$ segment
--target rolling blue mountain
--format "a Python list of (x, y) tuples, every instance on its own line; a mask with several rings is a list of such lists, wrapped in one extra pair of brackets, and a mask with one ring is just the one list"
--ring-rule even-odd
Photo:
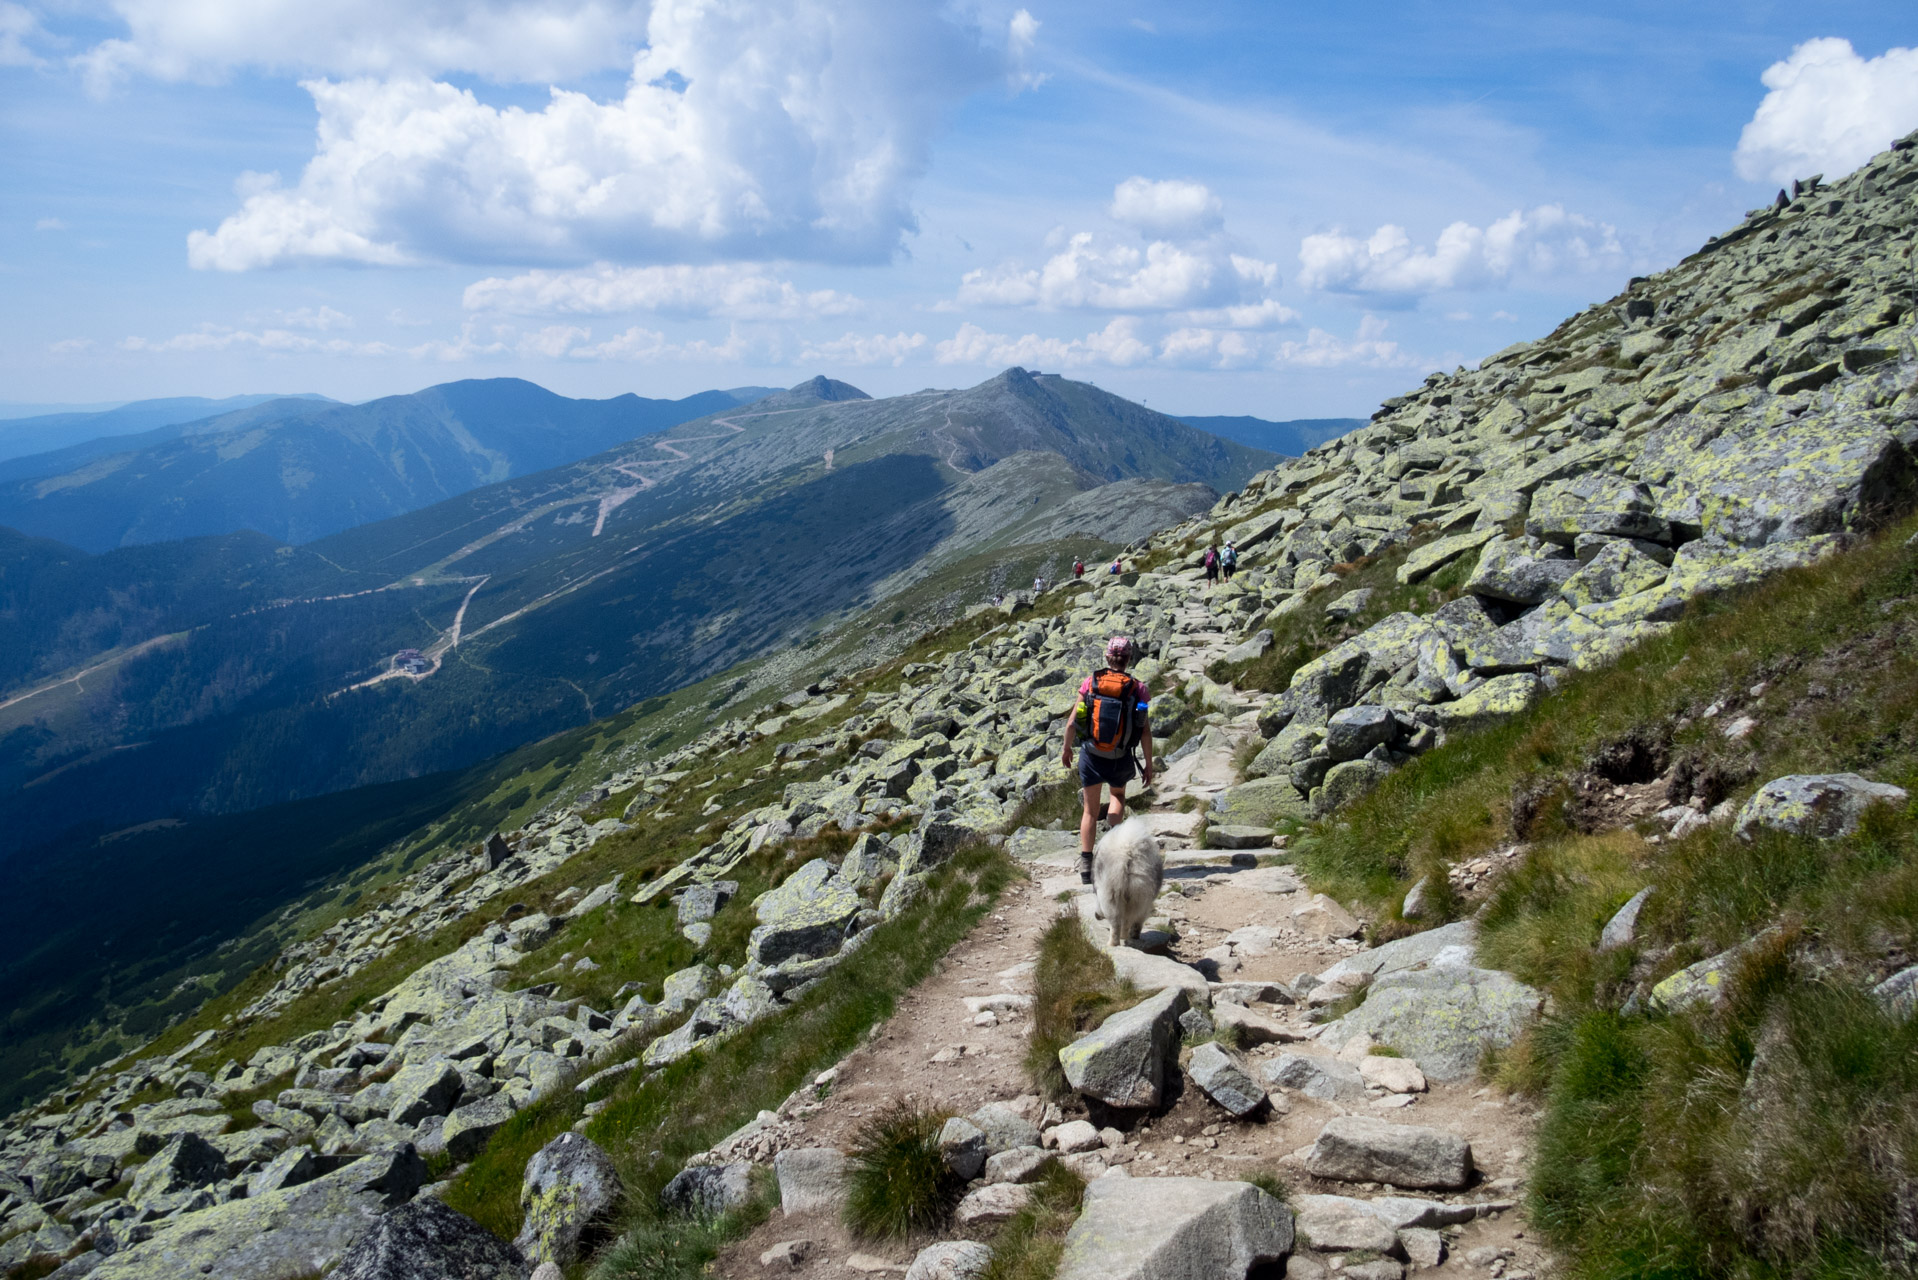
[(219, 415), (0, 462), (0, 524), (96, 553), (122, 546), (252, 531), (295, 545), (410, 511), (488, 485), (590, 456), (620, 442), (732, 407), (761, 390), (707, 391), (678, 400), (652, 400), (629, 394), (606, 400), (573, 400), (515, 378), (455, 382), (352, 406), (319, 400), (277, 398)]
[(1180, 421), (1217, 436), (1253, 447), (1290, 457), (1300, 456), (1311, 448), (1364, 426), (1367, 419), (1356, 418), (1300, 419), (1274, 421), (1248, 416), (1205, 416), (1177, 415)]
[(139, 400), (101, 411), (69, 410), (0, 419), (0, 461), (68, 449), (73, 446), (154, 431), (162, 428), (206, 420), (271, 401), (286, 399), (307, 400), (330, 404), (337, 403), (324, 396), (303, 393), (298, 395), (254, 394), (223, 398), (181, 397)]

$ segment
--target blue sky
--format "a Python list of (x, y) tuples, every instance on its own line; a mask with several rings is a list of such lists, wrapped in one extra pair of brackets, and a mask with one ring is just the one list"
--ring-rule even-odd
[(60, 0), (0, 6), (0, 401), (77, 401), (298, 389), (358, 400), (462, 377), (519, 375), (572, 395), (679, 395), (710, 386), (789, 384), (821, 371), (879, 394), (973, 383), (1013, 363), (1082, 377), (1170, 411), (1287, 417), (1361, 414), (1431, 370), (1474, 361), (1679, 258), (1796, 175), (1841, 173), (1918, 123), (1918, 13), (1907, 3), (1525, 5), (992, 3), (917, 6), (896, 0), (378, 0)]

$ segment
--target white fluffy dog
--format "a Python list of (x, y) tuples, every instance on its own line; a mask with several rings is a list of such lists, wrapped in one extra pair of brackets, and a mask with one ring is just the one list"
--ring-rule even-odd
[(1110, 946), (1119, 947), (1138, 937), (1162, 886), (1163, 860), (1157, 841), (1145, 821), (1136, 817), (1126, 820), (1103, 836), (1095, 847), (1093, 873), (1098, 919), (1108, 921), (1111, 929)]

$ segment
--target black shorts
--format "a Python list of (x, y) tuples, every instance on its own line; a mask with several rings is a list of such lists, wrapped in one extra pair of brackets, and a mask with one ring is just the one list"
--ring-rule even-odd
[(1115, 758), (1104, 757), (1091, 752), (1087, 746), (1082, 745), (1079, 755), (1078, 772), (1082, 788), (1103, 785), (1109, 786), (1122, 795), (1125, 787), (1136, 775), (1136, 766), (1132, 755)]
[(1214, 564), (1205, 566), (1204, 575), (1207, 580), (1216, 580), (1219, 573), (1218, 565)]

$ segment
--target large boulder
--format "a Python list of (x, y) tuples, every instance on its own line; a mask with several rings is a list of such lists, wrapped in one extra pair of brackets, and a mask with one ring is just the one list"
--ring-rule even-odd
[(523, 1280), (527, 1264), (518, 1249), (488, 1232), (476, 1222), (435, 1200), (421, 1199), (399, 1207), (374, 1223), (350, 1248), (330, 1276), (331, 1280)]
[(137, 1171), (127, 1194), (128, 1201), (137, 1206), (163, 1207), (172, 1197), (213, 1186), (227, 1178), (228, 1168), (226, 1157), (209, 1142), (194, 1133), (184, 1133), (175, 1137)]
[(1454, 1190), (1466, 1187), (1474, 1170), (1470, 1144), (1454, 1134), (1417, 1126), (1397, 1124), (1365, 1116), (1350, 1115), (1332, 1118), (1323, 1128), (1306, 1157), (1306, 1170), (1315, 1177), (1352, 1182), (1379, 1182), (1401, 1187)]
[(1100, 1027), (1061, 1049), (1058, 1056), (1068, 1082), (1075, 1091), (1111, 1106), (1129, 1108), (1157, 1107), (1162, 1097), (1166, 1059), (1179, 1041), (1178, 1019), (1190, 1006), (1184, 989), (1173, 987), (1161, 991), (1131, 1008), (1109, 1016)]
[(1481, 551), (1477, 565), (1465, 589), (1477, 595), (1524, 605), (1538, 604), (1558, 594), (1562, 586), (1581, 566), (1565, 548), (1530, 537), (1514, 538), (1495, 537), (1487, 542)]
[(1904, 788), (1871, 781), (1852, 773), (1785, 776), (1764, 784), (1740, 809), (1734, 829), (1739, 838), (1750, 841), (1762, 829), (1822, 837), (1833, 837), (1851, 834), (1867, 807), (1878, 802), (1903, 806), (1909, 798)]
[(1001, 1104), (991, 1103), (981, 1107), (967, 1118), (978, 1127), (985, 1137), (988, 1156), (1023, 1147), (1037, 1147), (1041, 1141), (1040, 1130), (1021, 1114)]
[(1055, 1277), (1064, 1280), (1243, 1280), (1257, 1267), (1274, 1267), (1289, 1255), (1294, 1245), (1293, 1215), (1285, 1205), (1251, 1184), (1182, 1177), (1152, 1178), (1105, 1177), (1088, 1184), (1082, 1214), (1068, 1234)]
[(1670, 523), (1654, 514), (1655, 500), (1647, 486), (1610, 473), (1597, 472), (1571, 479), (1543, 484), (1533, 495), (1525, 525), (1528, 535), (1570, 548), (1582, 533), (1665, 542), (1671, 538)]
[(410, 1144), (370, 1155), (328, 1175), (260, 1196), (230, 1201), (187, 1215), (146, 1241), (115, 1252), (90, 1274), (102, 1280), (166, 1280), (205, 1275), (244, 1277), (248, 1280), (302, 1280), (338, 1262), (357, 1239), (389, 1210), (410, 1199), (426, 1177), (426, 1166)]
[(443, 1116), (453, 1109), (461, 1094), (462, 1080), (458, 1068), (451, 1062), (440, 1060), (403, 1066), (389, 1083), (391, 1103), (387, 1118), (400, 1125), (413, 1126), (432, 1116)]
[(1452, 948), (1467, 948), (1467, 952), (1459, 955), (1462, 962), (1470, 962), (1470, 949), (1475, 948), (1475, 925), (1469, 921), (1460, 921), (1389, 942), (1354, 954), (1333, 964), (1318, 975), (1320, 982), (1332, 982), (1347, 974), (1361, 974), (1373, 977), (1433, 963)]
[(693, 1217), (712, 1218), (742, 1206), (751, 1199), (751, 1162), (736, 1161), (724, 1164), (688, 1166), (673, 1178), (660, 1193), (661, 1206), (671, 1212)]
[(938, 1145), (943, 1160), (960, 1182), (969, 1182), (980, 1176), (990, 1153), (986, 1136), (982, 1129), (966, 1118), (954, 1116), (946, 1120), (938, 1136)]
[(1542, 685), (1537, 676), (1527, 673), (1512, 673), (1493, 677), (1454, 701), (1419, 709), (1418, 717), (1450, 732), (1479, 730), (1500, 723), (1527, 711), (1541, 697)]
[(794, 958), (816, 958), (838, 951), (855, 917), (865, 905), (851, 885), (838, 876), (831, 864), (821, 858), (803, 865), (776, 888), (761, 895), (753, 904), (760, 924), (749, 937), (749, 956), (760, 966), (769, 967)]
[(1399, 724), (1388, 709), (1377, 704), (1364, 704), (1342, 710), (1332, 715), (1326, 726), (1325, 741), (1326, 753), (1334, 762), (1356, 760), (1376, 746), (1391, 742), (1399, 733)]
[(1909, 504), (1914, 460), (1892, 426), (1855, 413), (1809, 414), (1797, 419), (1754, 413), (1740, 416), (1707, 415), (1681, 416), (1646, 437), (1640, 463), (1643, 472), (1664, 477), (1656, 513), (1689, 538), (1705, 534), (1750, 547), (1867, 527)]
[(1313, 793), (1312, 808), (1314, 816), (1327, 815), (1366, 795), (1392, 772), (1392, 766), (1382, 761), (1370, 759), (1352, 759), (1335, 765), (1326, 773), (1322, 783)]
[(1422, 970), (1402, 970), (1375, 978), (1362, 1004), (1321, 1031), (1319, 1042), (1335, 1049), (1362, 1032), (1416, 1059), (1428, 1076), (1445, 1082), (1472, 1076), (1486, 1047), (1507, 1047), (1542, 1006), (1542, 994), (1501, 971), (1449, 964)]
[(440, 1134), (440, 1142), (446, 1153), (457, 1163), (469, 1161), (481, 1151), (494, 1133), (512, 1119), (516, 1111), (511, 1094), (500, 1092), (457, 1107), (446, 1118)]
[(623, 1186), (607, 1153), (582, 1135), (567, 1131), (536, 1152), (524, 1170), (520, 1198), (524, 1224), (515, 1243), (531, 1263), (551, 1262), (566, 1268), (582, 1256), (583, 1248), (605, 1228), (605, 1220), (617, 1205)]

